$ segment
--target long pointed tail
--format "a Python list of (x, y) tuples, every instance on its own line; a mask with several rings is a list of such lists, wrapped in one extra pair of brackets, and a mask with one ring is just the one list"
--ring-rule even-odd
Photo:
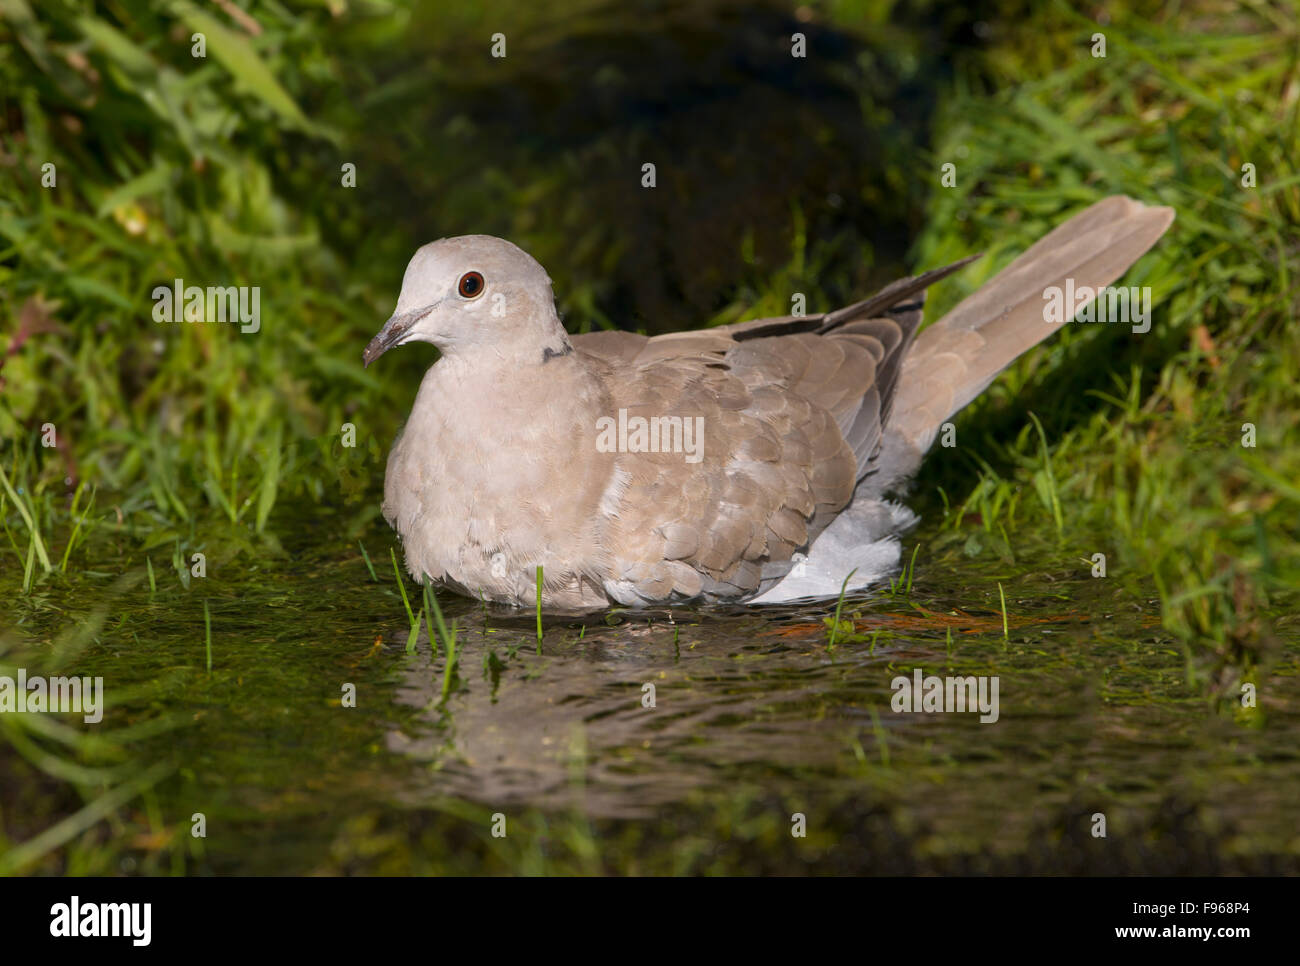
[(1048, 233), (980, 289), (918, 335), (904, 362), (881, 456), (877, 483), (881, 490), (913, 473), (944, 422), (979, 395), (1005, 367), (1074, 317), (1068, 308), (1062, 321), (1044, 322), (1045, 291), (1054, 285), (1064, 289), (1069, 278), (1076, 292), (1086, 286), (1095, 291), (1114, 282), (1163, 235), (1175, 217), (1172, 207), (1149, 207), (1125, 196), (1113, 196), (1096, 203)]

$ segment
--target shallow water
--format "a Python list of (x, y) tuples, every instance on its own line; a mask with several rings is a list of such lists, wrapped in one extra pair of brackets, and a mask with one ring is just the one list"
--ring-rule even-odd
[[(152, 598), (143, 581), (109, 599), (109, 577), (81, 587), (79, 608), (107, 600), (105, 623), (72, 663), (79, 674), (104, 674), (110, 702), (107, 728), (175, 717), (171, 730), (131, 746), (140, 765), (164, 761), (174, 770), (148, 797), (164, 835), (124, 851), (122, 870), (199, 872), (488, 871), (917, 871), (963, 869), (1091, 870), (1276, 868), (1296, 856), (1295, 802), (1300, 776), (1294, 640), (1261, 690), (1261, 714), (1236, 720), (1187, 688), (1184, 655), (1160, 629), (1158, 607), (1048, 546), (1018, 548), (1019, 567), (927, 552), (925, 526), (905, 543), (923, 542), (910, 595), (878, 591), (844, 601), (855, 630), (828, 647), (830, 605), (612, 614), (585, 622), (547, 620), (539, 656), (532, 616), (487, 613), (481, 605), (442, 594), (445, 619), (458, 625), (459, 676), (443, 702), (444, 654), (432, 657), (425, 629), (407, 654), (408, 623), (386, 553), (393, 538), (373, 523), (364, 532), (379, 582), (372, 580), (356, 545), (315, 520), (281, 528), (296, 535), (282, 557), (253, 571), (234, 561), (184, 590), (174, 578)], [(998, 676), (999, 720), (982, 724), (974, 713), (899, 713), (891, 710), (891, 682), (919, 667), (926, 673)], [(208, 836), (199, 844), (185, 834), (196, 811), (208, 817)], [(204, 599), (211, 613), (213, 666), (205, 670)], [(513, 823), (507, 840), (489, 834), (496, 814)], [(1008, 632), (1004, 639), (997, 582), (1007, 591)], [(1096, 812), (1107, 815), (1107, 838), (1090, 835)], [(808, 840), (790, 836), (796, 813), (804, 814)], [(357, 707), (340, 704), (346, 683), (357, 686)]]

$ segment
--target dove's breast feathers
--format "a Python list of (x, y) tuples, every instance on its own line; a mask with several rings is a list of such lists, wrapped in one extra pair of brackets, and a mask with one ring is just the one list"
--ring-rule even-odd
[[(406, 428), (391, 453), (385, 490), (385, 515), (404, 538), (409, 568), (493, 599), (522, 604), (532, 598), (539, 563), (556, 606), (585, 607), (614, 600), (624, 604), (751, 595), (786, 572), (792, 559), (849, 503), (863, 468), (880, 444), (882, 407), (875, 375), (901, 347), (905, 335), (896, 323), (881, 318), (874, 327), (834, 335), (796, 334), (736, 341), (725, 329), (696, 338), (577, 337), (573, 353), (545, 361), (546, 379), (511, 383), (513, 372), (447, 358), (428, 371)], [(653, 432), (636, 440), (637, 423)]]

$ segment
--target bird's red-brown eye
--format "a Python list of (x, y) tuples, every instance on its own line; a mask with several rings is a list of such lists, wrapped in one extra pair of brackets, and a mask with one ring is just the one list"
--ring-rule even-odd
[(476, 271), (471, 271), (462, 275), (458, 283), (458, 292), (463, 298), (470, 299), (476, 298), (484, 292), (485, 283), (482, 275)]

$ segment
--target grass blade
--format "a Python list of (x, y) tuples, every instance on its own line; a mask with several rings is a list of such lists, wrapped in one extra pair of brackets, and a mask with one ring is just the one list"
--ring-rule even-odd
[(369, 572), (373, 582), (378, 582), (378, 578), (370, 558), (362, 542), (358, 539), (358, 544), (363, 556), (364, 561)]
[[(436, 593), (432, 585), (432, 580), (425, 583), (426, 600), (429, 611), (437, 626), (439, 635), (444, 644), (452, 638), (449, 634), (437, 600)], [(434, 650), (436, 654), (436, 643), (432, 641), (432, 628), (430, 628), (431, 643), (434, 643)]]
[(1062, 512), (1044, 430), (1036, 414), (1030, 411), (1029, 415), (1035, 426), (1040, 438), (1045, 475), (1047, 481), (1051, 508), (1058, 535), (1058, 540), (1064, 541)]
[(410, 624), (414, 626), (418, 626), (418, 621), (412, 612), (407, 594), (405, 590), (404, 583), (395, 556), (395, 550), (390, 547), (390, 555), (396, 580), (398, 584), (408, 617)]
[(537, 645), (536, 654), (541, 654), (543, 634), (542, 623), (543, 570), (543, 566), (539, 564), (536, 569), (536, 633)]
[(26, 866), (83, 833), (165, 777), (174, 768), (170, 762), (159, 762), (138, 776), (122, 783), (75, 813), (32, 838), (0, 855), (0, 875), (7, 875)]
[(444, 638), (447, 654), (447, 658), (445, 663), (441, 696), (441, 702), (445, 703), (450, 693), (457, 663), (456, 643), (457, 627), (454, 619), (450, 634)]
[(907, 578), (906, 589), (905, 593), (910, 595), (912, 587), (916, 557), (920, 547), (919, 541), (914, 550), (909, 564)]
[(415, 652), (420, 624), (420, 618), (423, 617), (424, 612), (422, 609), (420, 613), (411, 623), (406, 648), (406, 653), (410, 654)]
[(832, 648), (835, 646), (836, 638), (839, 627), (840, 617), (848, 582), (856, 572), (856, 567), (846, 577), (843, 582), (836, 608), (830, 639), (828, 644), (828, 648)]
[(42, 540), (29, 509), (12, 486), (2, 467), (0, 467), (0, 481), (9, 497), (14, 503), (18, 511), (28, 528), (34, 543), (35, 553), (47, 574), (53, 569)]

